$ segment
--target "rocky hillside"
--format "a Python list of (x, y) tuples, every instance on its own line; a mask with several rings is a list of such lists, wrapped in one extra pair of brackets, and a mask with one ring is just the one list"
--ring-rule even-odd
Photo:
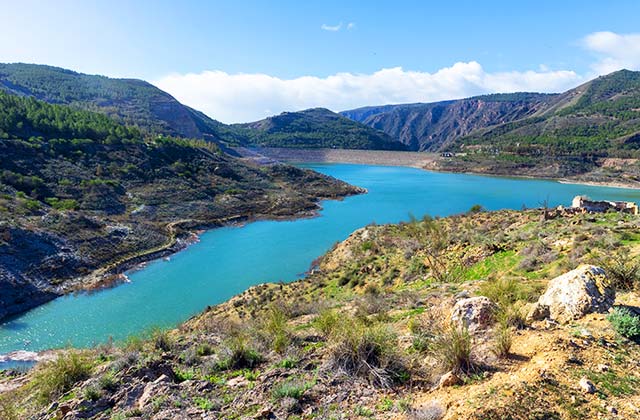
[(0, 64), (0, 90), (17, 95), (33, 97), (50, 103), (71, 105), (78, 108), (103, 113), (124, 124), (136, 126), (146, 133), (155, 133), (192, 138), (218, 139), (217, 131), (220, 123), (180, 103), (169, 94), (142, 80), (132, 79), (117, 79), (94, 75), (89, 75), (51, 66), (18, 63), (16, 64)]
[(362, 191), (333, 178), (283, 165), (256, 166), (228, 156), (210, 142), (167, 137), (146, 137), (139, 129), (123, 126), (101, 114), (43, 102), (0, 92), (0, 250), (0, 318), (25, 310), (70, 290), (95, 286), (109, 279), (129, 264), (156, 257), (181, 247), (192, 229), (202, 226), (213, 226), (230, 221), (259, 217), (286, 217), (315, 211), (318, 199), (340, 197)]
[(559, 96), (533, 93), (515, 93), (513, 94), (498, 94), (481, 96), (467, 99), (438, 102), (367, 107), (341, 112), (342, 115), (381, 131), (407, 145), (411, 151), (438, 151), (448, 146), (457, 139), (480, 129), (521, 119), (548, 110)]
[(637, 184), (640, 179), (640, 97), (640, 72), (623, 70), (596, 79), (558, 96), (550, 108), (528, 118), (477, 131), (457, 140), (446, 149), (456, 154), (456, 158), (443, 162), (440, 169), (506, 174), (561, 177), (578, 176), (588, 180), (622, 180), (626, 184)]
[(7, 419), (126, 419), (276, 418), (397, 419), (623, 419), (640, 417), (640, 329), (638, 283), (640, 240), (640, 221), (634, 216), (619, 214), (543, 214), (542, 210), (486, 212), (475, 206), (468, 214), (435, 220), (427, 218), (397, 225), (371, 226), (358, 230), (315, 263), (307, 279), (288, 284), (258, 285), (228, 302), (212, 308), (171, 332), (156, 331), (146, 338), (133, 338), (120, 345), (106, 344), (95, 349), (58, 351), (56, 360), (39, 364), (31, 373), (8, 372), (0, 384), (0, 416)]
[(333, 148), (356, 149), (395, 150), (405, 150), (406, 146), (384, 133), (325, 109), (317, 108), (296, 112), (287, 112), (252, 123), (232, 125), (233, 132), (239, 139), (238, 143), (251, 145), (265, 147), (302, 148)]

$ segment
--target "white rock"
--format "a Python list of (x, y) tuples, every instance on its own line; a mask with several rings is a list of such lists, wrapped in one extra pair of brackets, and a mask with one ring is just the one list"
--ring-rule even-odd
[(451, 313), (451, 320), (462, 327), (467, 327), (472, 332), (488, 328), (493, 322), (496, 309), (496, 305), (488, 298), (483, 296), (478, 296), (459, 300), (455, 304)]
[(582, 377), (579, 382), (579, 385), (583, 392), (590, 394), (592, 394), (596, 392), (596, 388), (594, 384), (588, 378), (584, 377)]
[(589, 313), (605, 313), (610, 309), (615, 300), (615, 291), (608, 281), (602, 268), (591, 265), (582, 265), (577, 268), (550, 281), (546, 291), (530, 311), (528, 317), (529, 321), (542, 320), (548, 318), (561, 323), (567, 323), (580, 318)]

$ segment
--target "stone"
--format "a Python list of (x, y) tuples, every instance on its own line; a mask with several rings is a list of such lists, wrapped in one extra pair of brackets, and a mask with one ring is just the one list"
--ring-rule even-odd
[(160, 390), (166, 387), (166, 383), (171, 382), (167, 375), (162, 374), (153, 382), (149, 383), (145, 386), (143, 391), (137, 402), (138, 407), (142, 408), (148, 404), (153, 398), (158, 395)]
[(438, 385), (438, 387), (447, 387), (457, 385), (461, 383), (461, 380), (454, 372), (450, 371), (446, 373), (440, 378)]
[(558, 323), (567, 323), (591, 313), (606, 313), (611, 307), (615, 300), (615, 290), (607, 279), (603, 269), (592, 265), (582, 265), (575, 269), (551, 280), (545, 292), (530, 311), (527, 317), (528, 321), (534, 321), (543, 320), (548, 318)]
[(589, 394), (592, 394), (596, 392), (596, 388), (592, 381), (585, 377), (582, 377), (579, 382), (579, 386), (582, 391)]
[(468, 328), (470, 332), (474, 332), (488, 328), (493, 323), (495, 312), (497, 307), (489, 298), (482, 296), (468, 298), (462, 299), (456, 302), (451, 313), (451, 320), (463, 327)]
[(596, 368), (597, 371), (601, 373), (609, 372), (610, 368), (608, 365), (604, 364), (598, 364)]

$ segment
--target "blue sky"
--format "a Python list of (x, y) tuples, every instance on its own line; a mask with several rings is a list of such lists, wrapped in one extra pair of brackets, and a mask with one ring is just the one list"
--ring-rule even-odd
[[(640, 2), (636, 1), (447, 1), (181, 1), (59, 1), (0, 0), (4, 24), (0, 41), (0, 61), (46, 63), (88, 73), (150, 80), (185, 102), (225, 121), (240, 121), (307, 106), (326, 106), (336, 110), (369, 104), (437, 100), (508, 89), (551, 91), (574, 86), (592, 76), (618, 68), (640, 66), (640, 50), (634, 49), (639, 31)], [(350, 92), (353, 99), (330, 99)], [(372, 76), (385, 69), (400, 69), (399, 71)], [(455, 68), (457, 63), (466, 65), (437, 76), (442, 70)]]

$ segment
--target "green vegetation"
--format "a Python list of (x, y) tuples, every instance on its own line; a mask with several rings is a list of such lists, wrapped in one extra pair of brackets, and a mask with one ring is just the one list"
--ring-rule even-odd
[(341, 116), (326, 109), (317, 108), (298, 112), (288, 112), (256, 122), (231, 126), (232, 134), (251, 145), (267, 147), (302, 148), (333, 148), (356, 149), (405, 150), (405, 146), (387, 135), (381, 132)]
[(71, 105), (73, 108), (102, 113), (120, 123), (137, 127), (147, 134), (159, 134), (175, 136), (217, 139), (217, 127), (222, 125), (199, 112), (181, 104), (165, 92), (142, 80), (109, 78), (102, 76), (87, 75), (55, 67), (29, 64), (0, 64), (0, 90), (22, 96), (26, 95), (49, 103)]
[(640, 316), (633, 313), (627, 308), (616, 307), (611, 314), (608, 315), (607, 318), (616, 332), (622, 336), (631, 339), (640, 339)]
[(43, 404), (60, 397), (69, 390), (78, 382), (87, 379), (90, 375), (92, 371), (92, 367), (91, 362), (86, 355), (78, 351), (69, 351), (60, 355), (56, 360), (44, 363), (35, 372), (31, 386), (39, 401)]

